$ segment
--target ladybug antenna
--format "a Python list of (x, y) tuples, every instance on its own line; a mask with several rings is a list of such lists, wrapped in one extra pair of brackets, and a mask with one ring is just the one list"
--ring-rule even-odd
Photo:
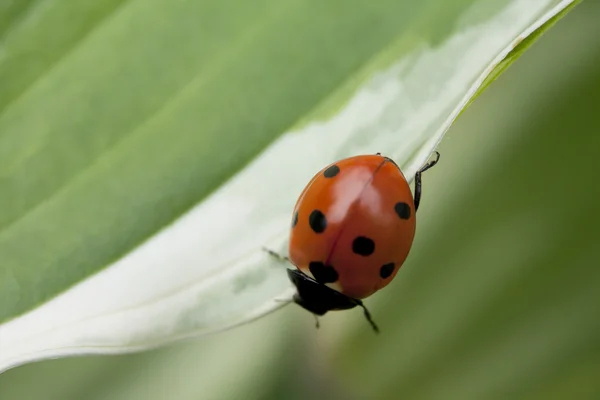
[(371, 315), (367, 308), (366, 308), (362, 302), (363, 301), (358, 300), (357, 303), (359, 306), (363, 308), (364, 314), (365, 317), (370, 324), (373, 329), (376, 333), (379, 333), (380, 332), (378, 327), (373, 320)]

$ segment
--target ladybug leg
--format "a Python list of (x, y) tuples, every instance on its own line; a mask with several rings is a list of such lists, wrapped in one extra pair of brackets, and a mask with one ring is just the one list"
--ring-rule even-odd
[(279, 303), (289, 303), (293, 302), (293, 299), (286, 298), (282, 297), (277, 297), (279, 298), (273, 298), (274, 302)]
[(358, 306), (362, 307), (364, 312), (365, 317), (368, 321), (375, 332), (378, 333), (380, 332), (378, 327), (373, 320), (371, 315), (367, 308), (366, 308), (362, 302), (362, 301), (355, 299)]
[(320, 325), (318, 317), (316, 314), (313, 314), (315, 319), (315, 325), (318, 330), (320, 327)]
[(416, 172), (415, 179), (415, 193), (414, 198), (415, 212), (418, 209), (421, 197), (422, 191), (422, 173), (426, 171), (438, 163), (440, 157), (440, 153), (436, 151), (436, 158), (426, 164), (420, 169)]
[(291, 260), (287, 257), (281, 255), (272, 250), (269, 249), (265, 247), (261, 248), (271, 256), (282, 262), (286, 261), (291, 263)]

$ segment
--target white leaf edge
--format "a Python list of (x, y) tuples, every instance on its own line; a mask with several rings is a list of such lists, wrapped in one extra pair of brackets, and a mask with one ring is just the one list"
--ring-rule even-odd
[[(463, 29), (435, 48), (424, 45), (377, 74), (357, 90), (346, 106), (334, 117), (284, 134), (244, 169), (204, 201), (121, 259), (40, 306), (0, 326), (0, 372), (34, 361), (89, 354), (118, 354), (150, 349), (182, 339), (231, 328), (258, 318), (288, 303), (294, 292), (285, 272), (285, 265), (270, 258), (260, 247), (267, 246), (284, 253), (292, 207), (303, 186), (319, 169), (335, 160), (355, 154), (381, 152), (395, 159), (407, 177), (412, 178), (417, 170), (431, 155), (452, 123), (494, 68), (525, 38), (574, 1), (543, 1), (515, 0), (486, 22)], [(461, 63), (454, 65), (444, 64), (454, 54), (461, 54)], [(411, 87), (411, 82), (425, 82), (428, 77), (429, 87)]]

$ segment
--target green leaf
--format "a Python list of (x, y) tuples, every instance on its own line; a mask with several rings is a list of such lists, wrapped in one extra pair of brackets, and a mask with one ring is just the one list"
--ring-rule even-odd
[(597, 267), (600, 226), (600, 191), (596, 190), (598, 167), (597, 149), (600, 145), (598, 110), (600, 99), (600, 24), (600, 3), (583, 2), (479, 99), (452, 128), (440, 149), (447, 163), (428, 177), (427, 212), (421, 212), (418, 239), (394, 289), (382, 291), (369, 302), (370, 308), (385, 332), (386, 339), (376, 341), (357, 315), (336, 314), (328, 320), (335, 328), (327, 337), (336, 373), (356, 391), (356, 398), (394, 398), (399, 393), (409, 399), (590, 399), (598, 397), (600, 386), (597, 378), (600, 365), (600, 322), (596, 305), (600, 303), (600, 271)]
[(525, 37), (570, 5), (571, 1), (478, 0), (446, 2), (352, 1), (227, 1), (215, 2), (103, 1), (88, 6), (74, 0), (33, 2), (6, 20), (0, 64), (0, 303), (0, 370), (42, 358), (91, 353), (119, 353), (157, 346), (179, 338), (224, 329), (254, 319), (282, 305), (275, 298), (292, 292), (283, 265), (268, 258), (260, 246), (284, 249), (291, 207), (306, 181), (325, 164), (347, 155), (380, 151), (394, 158), (409, 177), (414, 175), (440, 141), (445, 131), (486, 79)]
[(516, 45), (499, 63), (495, 65), (493, 70), (486, 76), (484, 82), (478, 87), (477, 91), (461, 111), (461, 115), (474, 100), (518, 58), (551, 27), (575, 6), (581, 2), (581, 0), (576, 0), (554, 15), (548, 21), (539, 21), (540, 23), (531, 26), (531, 32), (522, 36), (516, 41)]

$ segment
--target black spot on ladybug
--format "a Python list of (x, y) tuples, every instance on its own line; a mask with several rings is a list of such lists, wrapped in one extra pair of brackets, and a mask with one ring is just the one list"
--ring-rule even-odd
[(321, 233), (325, 230), (327, 225), (327, 221), (325, 216), (321, 211), (317, 210), (313, 210), (309, 216), (309, 224), (312, 230), (316, 233)]
[(324, 177), (327, 178), (332, 178), (336, 176), (340, 171), (340, 169), (337, 165), (333, 165), (329, 167), (323, 172)]
[(296, 226), (298, 221), (298, 211), (296, 211), (293, 216), (292, 224), (292, 228)]
[(326, 265), (321, 262), (314, 261), (309, 263), (309, 269), (316, 281), (323, 284), (336, 282), (338, 279), (338, 274), (336, 270), (332, 266)]
[(375, 248), (375, 244), (373, 240), (363, 236), (359, 236), (354, 239), (352, 246), (352, 251), (356, 254), (363, 256), (369, 256), (374, 252)]
[(390, 277), (394, 270), (395, 266), (395, 264), (393, 263), (387, 263), (389, 264), (384, 264), (380, 269), (380, 277), (384, 279)]
[(395, 211), (398, 216), (402, 219), (406, 220), (410, 218), (411, 214), (411, 210), (409, 205), (407, 203), (403, 202), (397, 202), (395, 206)]

